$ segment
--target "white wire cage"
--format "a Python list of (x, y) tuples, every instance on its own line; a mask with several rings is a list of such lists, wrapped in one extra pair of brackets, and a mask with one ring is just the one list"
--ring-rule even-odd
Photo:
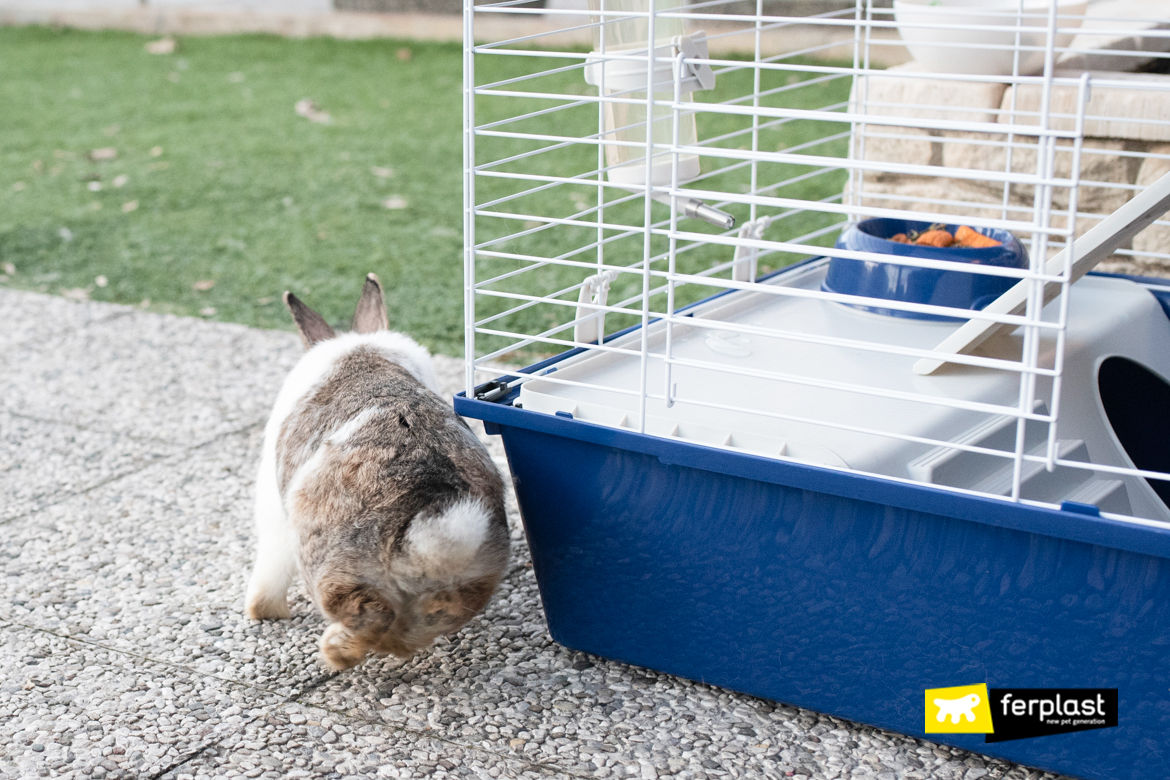
[[(1113, 412), (1136, 405), (1156, 417), (1170, 366), (1170, 326), (1157, 298), (1170, 284), (1096, 276), (1081, 280), (1086, 252), (1101, 271), (1170, 276), (1170, 220), (1147, 221), (1100, 244), (1108, 220), (1170, 169), (1170, 4), (1119, 0), (1099, 3), (1009, 0), (1000, 3), (749, 0), (588, 0), (588, 6), (537, 8), (507, 0), (465, 9), (465, 329), (468, 396), (485, 381), (570, 349), (578, 352), (550, 368), (515, 379), (523, 408), (683, 441), (1043, 505), (1094, 504), (1110, 516), (1168, 523), (1166, 467)], [(1018, 239), (1028, 254), (1022, 268), (871, 251), (843, 240), (860, 222), (877, 219), (932, 223)], [(826, 282), (835, 268), (908, 279), (907, 270), (953, 280), (959, 271), (1017, 294), (1016, 306), (956, 305), (914, 295), (875, 298), (864, 286), (843, 293)], [(999, 332), (972, 350), (948, 346), (963, 328)]]

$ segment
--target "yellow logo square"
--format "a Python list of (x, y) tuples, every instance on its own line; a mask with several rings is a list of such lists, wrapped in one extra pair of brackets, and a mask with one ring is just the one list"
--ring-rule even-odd
[(925, 733), (994, 733), (986, 684), (930, 689), (925, 690)]

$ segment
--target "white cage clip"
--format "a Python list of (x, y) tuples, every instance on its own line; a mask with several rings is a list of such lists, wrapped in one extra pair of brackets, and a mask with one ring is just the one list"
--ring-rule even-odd
[[(605, 52), (593, 51), (586, 58), (584, 76), (586, 83), (600, 87), (603, 83), (609, 92), (646, 90), (648, 67), (646, 48), (618, 48)], [(669, 42), (656, 44), (653, 53), (655, 59), (653, 83), (665, 91), (673, 90), (673, 61), (680, 51), (687, 60), (709, 58), (707, 39), (704, 31), (697, 31), (688, 35), (673, 36)], [(680, 90), (685, 94), (700, 90), (709, 90), (715, 87), (716, 77), (710, 65), (685, 62), (685, 73), (679, 74), (681, 81)]]
[(599, 343), (604, 335), (605, 312), (594, 307), (604, 307), (607, 301), (610, 284), (617, 278), (617, 271), (610, 270), (585, 278), (580, 290), (574, 330), (574, 341), (580, 344)]
[(692, 62), (692, 60), (709, 58), (707, 39), (704, 31), (697, 31), (689, 35), (676, 36), (671, 40), (675, 50), (681, 52), (686, 60), (683, 64), (686, 72), (679, 75), (681, 80), (688, 81), (693, 78), (698, 85), (697, 90), (709, 90), (714, 88), (716, 83), (716, 77), (710, 65), (706, 63), (699, 64)]
[[(732, 280), (739, 282), (752, 282), (756, 281), (759, 252), (758, 248), (745, 245), (737, 245), (735, 249), (732, 271)], [(764, 216), (748, 222), (741, 227), (738, 233), (738, 239), (760, 240), (774, 218), (773, 216)]]

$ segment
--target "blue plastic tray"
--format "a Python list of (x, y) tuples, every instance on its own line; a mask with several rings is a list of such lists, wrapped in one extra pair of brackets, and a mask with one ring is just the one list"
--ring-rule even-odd
[[(514, 408), (517, 390), (491, 403), (457, 396), (454, 408), (503, 436), (551, 635), (567, 647), (1045, 769), (1091, 778), (1168, 778), (1170, 769), (1170, 530), (1115, 522), (1081, 511), (1047, 510), (663, 439)], [(980, 735), (924, 734), (924, 689), (979, 683), (1001, 688), (1119, 688), (1119, 727), (988, 744)], [(545, 368), (573, 352), (528, 369)]]

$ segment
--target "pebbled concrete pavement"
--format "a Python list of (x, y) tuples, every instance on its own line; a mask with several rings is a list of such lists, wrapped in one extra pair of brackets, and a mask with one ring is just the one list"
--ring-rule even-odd
[[(1054, 779), (1052, 775), (567, 650), (549, 639), (515, 507), (511, 508), (515, 553), (512, 569), (484, 616), (407, 662), (383, 657), (343, 673), (328, 673), (313, 660), (322, 624), (302, 592), (296, 592), (291, 621), (256, 624), (242, 616), (242, 599), (253, 548), (250, 508), (262, 426), (280, 383), (301, 352), (296, 336), (0, 289), (0, 500), (0, 776), (27, 778), (393, 777), (810, 778)], [(439, 374), (453, 391), (463, 375), (459, 359), (438, 357)], [(506, 469), (499, 443), (491, 443), (499, 464)]]

